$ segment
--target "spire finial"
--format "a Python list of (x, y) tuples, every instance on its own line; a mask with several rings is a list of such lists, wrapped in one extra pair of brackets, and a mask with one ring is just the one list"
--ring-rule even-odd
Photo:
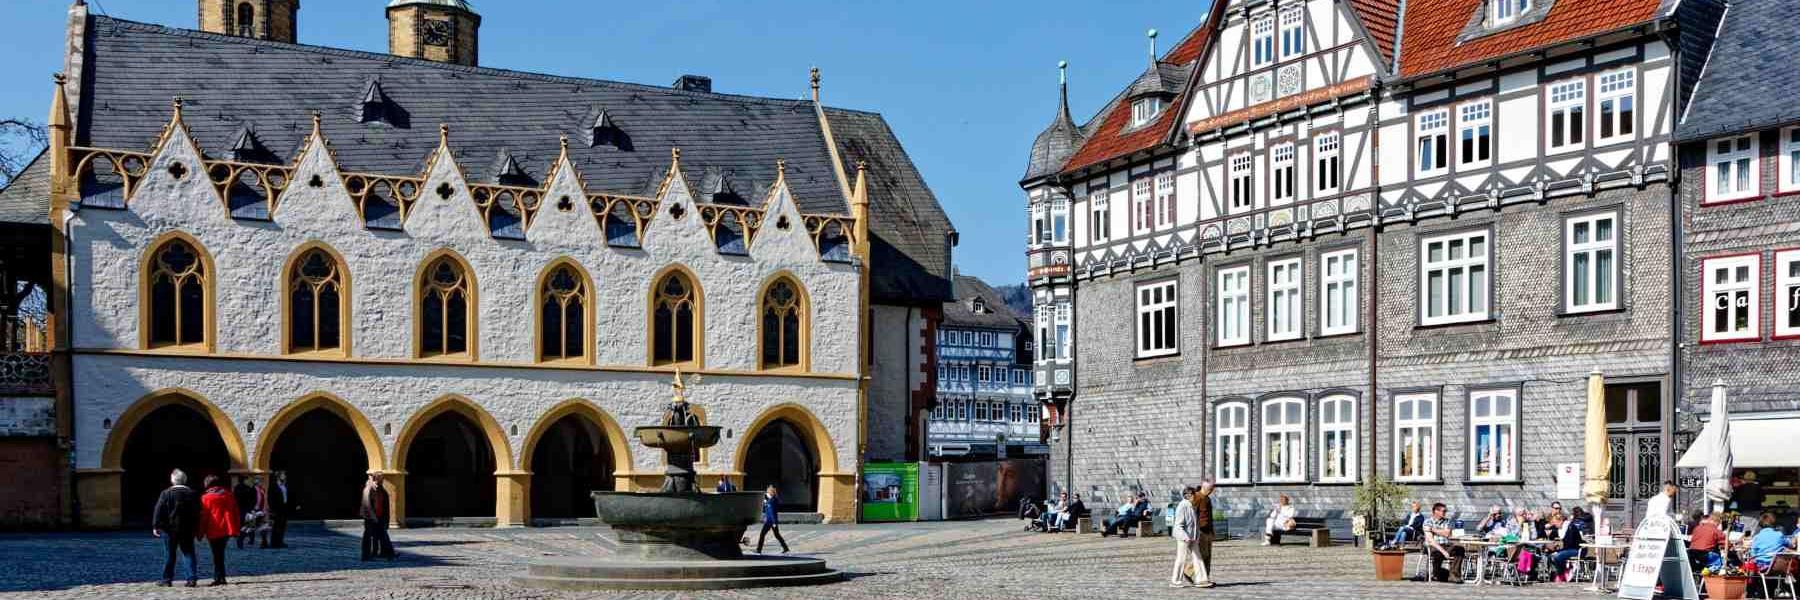
[(559, 139), (560, 143), (560, 149), (562, 153), (566, 155), (569, 148), (569, 139), (567, 135), (561, 135)]
[(1149, 43), (1150, 60), (1154, 63), (1157, 59), (1157, 54), (1156, 41), (1158, 34), (1158, 30), (1152, 28), (1147, 31), (1147, 36)]
[(448, 142), (448, 135), (449, 129), (447, 123), (440, 123), (439, 131), (440, 137), (440, 146), (447, 146)]
[(820, 97), (820, 88), (821, 80), (820, 69), (815, 66), (810, 69), (810, 83), (813, 99), (816, 104)]
[(1066, 86), (1067, 80), (1068, 61), (1064, 60), (1058, 61), (1059, 77), (1059, 85), (1063, 85)]
[(316, 110), (311, 112), (312, 132), (314, 135), (318, 135), (322, 129), (322, 115), (320, 111)]
[(679, 161), (681, 157), (681, 150), (677, 147), (671, 147), (671, 157), (673, 161)]
[(778, 179), (785, 179), (786, 166), (786, 162), (785, 158), (778, 158), (777, 161)]
[(182, 111), (184, 101), (181, 96), (178, 95), (173, 97), (172, 102), (172, 109), (178, 116)]
[(65, 85), (67, 81), (67, 77), (65, 73), (61, 72), (57, 72), (52, 75), (54, 84), (60, 85)]

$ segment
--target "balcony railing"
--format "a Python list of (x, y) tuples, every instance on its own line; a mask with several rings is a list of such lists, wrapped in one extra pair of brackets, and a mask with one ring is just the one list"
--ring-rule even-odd
[(43, 352), (20, 352), (0, 351), (0, 394), (13, 395), (36, 394), (48, 394), (53, 392), (50, 354)]

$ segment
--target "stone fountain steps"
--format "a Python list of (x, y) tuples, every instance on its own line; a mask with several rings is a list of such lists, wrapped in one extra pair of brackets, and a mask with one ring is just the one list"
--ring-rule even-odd
[(814, 585), (839, 581), (844, 577), (842, 573), (828, 568), (824, 560), (798, 557), (755, 557), (734, 560), (670, 561), (625, 561), (590, 559), (549, 559), (531, 563), (526, 574), (515, 578), (515, 582), (530, 587), (570, 590), (631, 589), (666, 590), (689, 590)]

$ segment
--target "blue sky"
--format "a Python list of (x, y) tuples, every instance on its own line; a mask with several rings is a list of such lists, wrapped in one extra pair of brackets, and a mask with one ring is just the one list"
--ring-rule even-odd
[[(1046, 125), (1054, 112), (1057, 60), (1071, 62), (1071, 103), (1077, 120), (1084, 120), (1147, 66), (1146, 29), (1159, 28), (1162, 49), (1178, 40), (1206, 14), (1206, 2), (1175, 3), (1144, 0), (886, 1), (729, 1), (623, 2), (580, 0), (470, 0), (483, 17), (481, 59), (484, 66), (663, 85), (684, 73), (708, 75), (720, 92), (796, 98), (806, 94), (808, 67), (821, 67), (827, 104), (883, 113), (962, 234), (954, 255), (960, 270), (999, 285), (1023, 281), (1025, 220), (1019, 180), (1032, 138)], [(67, 0), (5, 0), (0, 24), (0, 115), (45, 119), (50, 93), (50, 74), (60, 69)], [(385, 52), (385, 0), (302, 0), (299, 39), (302, 43)], [(90, 7), (115, 17), (181, 27), (196, 27), (196, 0), (89, 0)]]

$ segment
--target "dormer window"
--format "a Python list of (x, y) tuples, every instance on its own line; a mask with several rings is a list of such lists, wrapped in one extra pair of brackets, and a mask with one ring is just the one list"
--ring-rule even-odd
[(1132, 127), (1142, 126), (1151, 122), (1158, 116), (1163, 108), (1163, 100), (1159, 97), (1152, 96), (1137, 99), (1132, 104)]
[(984, 298), (977, 297), (972, 300), (972, 312), (979, 314), (985, 314), (989, 312)]
[(1492, 13), (1491, 26), (1498, 26), (1508, 24), (1516, 20), (1531, 8), (1531, 0), (1492, 0)]

